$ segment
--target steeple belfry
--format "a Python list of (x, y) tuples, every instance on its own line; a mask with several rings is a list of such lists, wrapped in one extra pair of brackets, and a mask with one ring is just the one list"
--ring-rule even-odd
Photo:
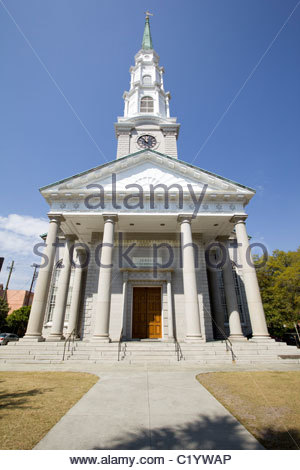
[(159, 65), (159, 57), (153, 48), (150, 26), (149, 15), (154, 16), (147, 10), (146, 15), (142, 46), (135, 56), (135, 65), (130, 68), (130, 90), (123, 93), (124, 105), (124, 113), (123, 117), (119, 117), (115, 126), (116, 134), (118, 141), (117, 158), (130, 154), (145, 148), (150, 148), (175, 158), (178, 158), (177, 151), (177, 139), (180, 126), (175, 118), (170, 117), (169, 102), (171, 97), (169, 92), (164, 91), (164, 84), (163, 80), (164, 68)]

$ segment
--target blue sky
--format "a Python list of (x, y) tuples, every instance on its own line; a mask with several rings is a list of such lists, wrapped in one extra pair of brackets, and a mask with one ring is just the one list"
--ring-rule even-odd
[[(151, 28), (154, 46), (165, 69), (165, 87), (171, 91), (171, 113), (182, 125), (178, 143), (180, 159), (257, 189), (257, 194), (248, 207), (248, 231), (254, 239), (265, 243), (269, 249), (295, 250), (299, 245), (299, 159), (300, 137), (299, 129), (300, 107), (299, 71), (300, 4), (203, 148), (204, 143), (296, 5), (296, 0), (135, 0), (122, 1), (104, 0), (3, 0), (13, 19), (0, 3), (1, 110), (0, 115), (1, 194), (0, 243), (6, 262), (0, 276), (0, 283), (7, 278), (6, 264), (15, 258), (16, 268), (10, 287), (29, 287), (32, 257), (30, 248), (38, 232), (47, 227), (47, 206), (38, 191), (39, 187), (85, 170), (115, 158), (116, 144), (113, 123), (123, 111), (122, 93), (129, 88), (129, 68), (141, 44), (145, 9), (152, 11)], [(52, 80), (35, 55), (34, 50), (52, 76)], [(77, 113), (79, 120), (68, 106), (67, 100)], [(95, 143), (78, 120), (83, 122)], [(33, 51), (25, 40), (24, 35), (32, 45)], [(52, 81), (58, 83), (61, 93)]]

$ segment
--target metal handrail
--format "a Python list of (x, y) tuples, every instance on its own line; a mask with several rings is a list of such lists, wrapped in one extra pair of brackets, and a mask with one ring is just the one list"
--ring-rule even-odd
[(233, 349), (231, 340), (229, 339), (225, 332), (215, 321), (212, 315), (206, 308), (204, 304), (203, 305), (204, 309), (210, 316), (216, 327), (223, 337), (224, 340), (226, 345), (226, 351), (228, 351), (230, 350), (232, 358), (232, 362), (235, 362), (237, 358), (237, 357), (234, 352)]
[(179, 361), (183, 359), (183, 355), (181, 347), (178, 341), (176, 336), (174, 335), (175, 348), (175, 352), (177, 355), (177, 361)]
[(232, 344), (229, 338), (225, 335), (224, 339), (226, 344), (226, 351), (230, 350), (232, 358), (232, 362), (235, 362), (237, 358), (237, 357), (234, 352), (233, 349)]
[(300, 336), (298, 327), (296, 323), (294, 321), (294, 326), (296, 333), (296, 334), (298, 338), (298, 346), (296, 342), (296, 344), (299, 349), (300, 345)]
[(70, 344), (72, 339), (72, 351), (73, 353), (74, 344), (76, 336), (76, 332), (74, 328), (69, 335), (66, 338), (64, 342), (64, 347), (62, 361), (64, 361), (65, 357), (66, 347), (68, 343), (68, 352), (70, 349)]
[(122, 345), (121, 341), (123, 336), (123, 328), (122, 328), (119, 339), (118, 344), (118, 362), (120, 361), (121, 349), (121, 343)]

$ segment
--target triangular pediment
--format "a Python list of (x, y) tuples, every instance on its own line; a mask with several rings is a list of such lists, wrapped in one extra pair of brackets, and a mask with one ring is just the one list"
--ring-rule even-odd
[(140, 185), (145, 193), (149, 192), (151, 185), (155, 186), (159, 184), (163, 184), (169, 187), (174, 184), (182, 187), (183, 192), (189, 192), (188, 185), (192, 185), (195, 192), (201, 192), (204, 185), (207, 185), (207, 193), (215, 192), (219, 194), (239, 194), (244, 195), (248, 200), (252, 197), (255, 191), (249, 188), (184, 162), (151, 150), (145, 150), (129, 155), (58, 182), (41, 188), (41, 192), (46, 199), (53, 194), (62, 194), (78, 192), (86, 192), (90, 185), (102, 185), (106, 193), (112, 191), (112, 175), (114, 175), (117, 192), (133, 191), (134, 187), (129, 185)]

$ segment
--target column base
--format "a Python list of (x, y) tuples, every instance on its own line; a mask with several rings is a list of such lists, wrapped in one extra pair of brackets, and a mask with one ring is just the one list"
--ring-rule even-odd
[(93, 336), (91, 340), (91, 342), (95, 342), (100, 343), (100, 342), (105, 343), (110, 343), (111, 341), (110, 337), (108, 336)]
[(243, 342), (248, 341), (246, 336), (241, 335), (231, 335), (227, 338), (232, 342)]
[(58, 335), (52, 334), (54, 335), (50, 334), (50, 336), (46, 338), (46, 341), (49, 342), (56, 342), (65, 340), (65, 337), (61, 334), (56, 334)]
[(263, 336), (253, 336), (249, 341), (257, 343), (271, 342), (275, 342), (275, 339), (270, 337), (271, 336), (267, 335)]
[(203, 342), (203, 337), (200, 335), (186, 335), (185, 340), (184, 338), (184, 342), (189, 343), (194, 343)]
[(44, 342), (45, 340), (45, 338), (41, 335), (26, 335), (22, 338), (20, 338), (19, 342), (24, 342), (28, 341), (29, 342)]

